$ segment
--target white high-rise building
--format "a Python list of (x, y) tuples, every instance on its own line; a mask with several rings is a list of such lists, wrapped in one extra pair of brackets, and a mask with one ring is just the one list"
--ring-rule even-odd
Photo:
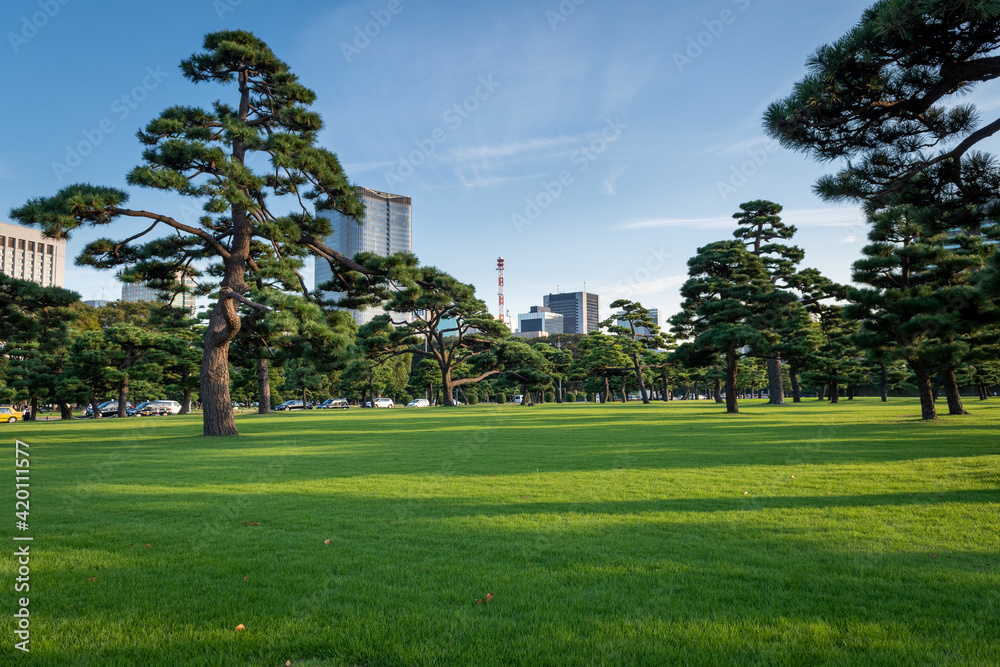
[(0, 222), (0, 272), (11, 277), (36, 283), (44, 287), (64, 287), (65, 255), (66, 240), (45, 238), (40, 230)]
[[(365, 214), (361, 223), (340, 214), (335, 214), (333, 221), (334, 233), (324, 241), (327, 245), (348, 258), (352, 258), (360, 252), (369, 252), (382, 256), (412, 252), (412, 199), (407, 196), (391, 194), (358, 186), (357, 191), (365, 206)], [(332, 279), (332, 272), (327, 260), (317, 258), (315, 262), (315, 289)], [(365, 324), (374, 317), (385, 312), (380, 308), (370, 308), (362, 310), (351, 310), (352, 314), (359, 325)], [(329, 297), (336, 298), (339, 293), (328, 293)]]

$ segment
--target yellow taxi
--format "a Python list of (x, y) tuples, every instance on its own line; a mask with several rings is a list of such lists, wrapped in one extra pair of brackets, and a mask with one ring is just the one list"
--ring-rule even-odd
[(8, 406), (0, 406), (0, 421), (5, 421), (9, 423), (13, 423), (19, 421), (23, 421), (23, 413)]

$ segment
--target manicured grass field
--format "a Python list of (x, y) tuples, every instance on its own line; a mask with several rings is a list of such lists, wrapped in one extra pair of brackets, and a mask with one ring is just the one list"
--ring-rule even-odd
[[(238, 417), (242, 438), (203, 439), (199, 416), (5, 425), (7, 470), (13, 470), (13, 438), (31, 443), (31, 656), (13, 650), (14, 563), (10, 548), (0, 562), (6, 588), (4, 654), (29, 664), (128, 665), (395, 665), (747, 665), (997, 665), (1000, 656), (1000, 402), (970, 403), (971, 416), (921, 424), (916, 401), (862, 399), (833, 406), (811, 401), (779, 408), (746, 401), (740, 416), (727, 416), (713, 403), (479, 407), (315, 412)], [(0, 491), (13, 530), (13, 473)]]

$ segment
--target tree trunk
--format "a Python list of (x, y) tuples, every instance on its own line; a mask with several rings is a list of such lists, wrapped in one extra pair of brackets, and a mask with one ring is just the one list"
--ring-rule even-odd
[(122, 379), (119, 390), (118, 413), (118, 417), (121, 418), (127, 417), (127, 404), (129, 393), (129, 378), (127, 374), (125, 374)]
[(608, 398), (610, 391), (608, 376), (605, 375), (603, 379), (604, 379), (604, 393), (602, 394), (601, 401), (602, 404), (606, 404), (608, 402)]
[(881, 402), (886, 403), (888, 402), (888, 384), (887, 363), (880, 363), (880, 392)]
[(272, 412), (271, 403), (271, 390), (269, 374), (269, 360), (265, 358), (257, 359), (256, 370), (256, 376), (258, 391), (258, 414), (269, 414)]
[(181, 408), (178, 414), (190, 414), (191, 410), (193, 389), (189, 387), (184, 389), (182, 399)]
[(855, 397), (855, 387), (854, 383), (849, 383), (847, 387), (847, 397), (848, 401), (853, 401)]
[(462, 386), (458, 386), (458, 392), (459, 392), (465, 405), (470, 405), (469, 399)]
[(822, 402), (825, 398), (825, 395), (827, 386), (826, 383), (821, 383), (817, 389), (817, 400)]
[(643, 403), (648, 405), (650, 402), (650, 398), (645, 387), (644, 380), (638, 354), (633, 354), (633, 360), (634, 368), (639, 389), (639, 394)]
[(717, 404), (720, 404), (724, 402), (722, 395), (722, 378), (716, 376), (714, 386), (714, 399)]
[(797, 364), (791, 363), (789, 365), (789, 371), (793, 397), (793, 403), (801, 403), (802, 395), (798, 374), (798, 368)]
[(948, 368), (942, 372), (942, 377), (944, 384), (949, 410), (949, 415), (965, 415), (969, 413), (964, 408), (958, 383), (956, 377), (954, 368)]
[(668, 380), (667, 376), (663, 376), (662, 399), (665, 403), (669, 401), (669, 387)]
[(444, 405), (447, 406), (454, 407), (454, 391), (453, 382), (451, 376), (451, 369), (441, 365), (442, 379), (442, 400)]
[(735, 353), (727, 351), (726, 397), (727, 413), (732, 414), (739, 414), (737, 391), (738, 357)]
[(91, 407), (93, 418), (100, 418), (101, 414), (99, 408), (99, 403), (95, 395), (91, 394), (89, 401)]
[(521, 406), (527, 406), (531, 404), (531, 396), (526, 383), (522, 387), (522, 397)]
[(217, 302), (210, 315), (203, 346), (203, 355), (200, 378), (200, 398), (203, 410), (203, 435), (208, 436), (238, 436), (230, 395), (229, 380), (228, 353), (231, 339), (238, 331), (231, 334), (227, 319), (238, 324), (238, 314), (231, 298), (227, 298)]
[(987, 400), (988, 396), (988, 388), (982, 384), (978, 384), (979, 401), (983, 401)]
[(621, 400), (623, 403), (627, 403), (628, 397), (627, 399), (626, 384), (626, 378), (623, 372), (621, 379), (621, 386), (622, 396)]
[(831, 404), (839, 404), (839, 397), (840, 390), (839, 381), (835, 380), (830, 382), (830, 389), (829, 396)]
[(38, 411), (38, 400), (36, 395), (32, 395), (30, 399), (30, 404), (31, 408), (30, 413), (30, 421), (37, 421)]
[(931, 373), (926, 370), (922, 365), (918, 364), (910, 363), (911, 368), (916, 376), (916, 382), (920, 398), (922, 418), (924, 420), (933, 420), (937, 419)]
[(68, 404), (64, 401), (58, 401), (58, 405), (60, 410), (60, 419), (65, 420), (69, 419), (73, 419), (73, 414)]
[(767, 358), (766, 362), (768, 379), (768, 387), (769, 399), (768, 404), (773, 405), (784, 405), (785, 401), (782, 372), (782, 363), (780, 357), (776, 355), (775, 357)]
[[(369, 397), (370, 407), (375, 408), (375, 395), (373, 379), (373, 373), (369, 373)], [(452, 405), (452, 402), (450, 398), (450, 375), (449, 378), (449, 397), (447, 405)]]

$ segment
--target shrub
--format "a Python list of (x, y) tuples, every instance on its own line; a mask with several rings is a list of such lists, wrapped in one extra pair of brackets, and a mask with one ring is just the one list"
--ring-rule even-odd
[(555, 395), (554, 393), (549, 391), (544, 393), (544, 402), (547, 403), (551, 403), (555, 402)]

